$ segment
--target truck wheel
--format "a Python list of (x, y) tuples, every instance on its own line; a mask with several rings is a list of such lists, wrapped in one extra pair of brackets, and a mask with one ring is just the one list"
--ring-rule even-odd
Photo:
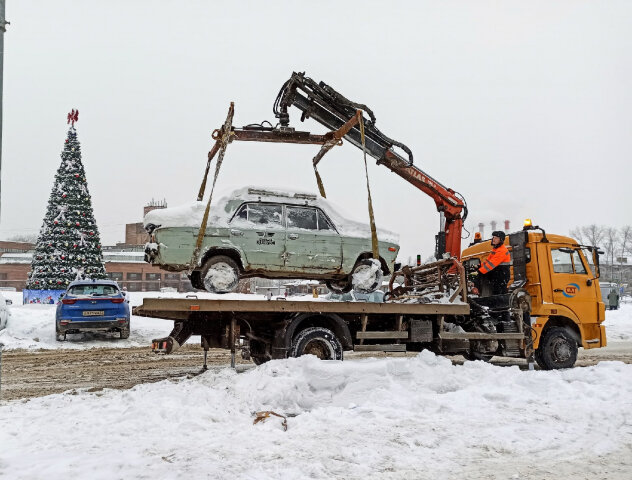
[(222, 255), (218, 255), (210, 258), (204, 265), (200, 273), (203, 284), (205, 290), (212, 293), (227, 293), (231, 292), (237, 287), (239, 280), (239, 268), (236, 262), (230, 257)]
[(290, 357), (298, 357), (310, 354), (317, 356), (320, 360), (343, 360), (343, 348), (341, 343), (332, 331), (326, 328), (320, 327), (310, 327), (300, 332), (294, 339), (290, 352)]
[(478, 360), (486, 362), (490, 362), (493, 356), (493, 354), (488, 354), (477, 352), (471, 351), (467, 351), (469, 352), (463, 352), (462, 355), (465, 359), (470, 361), (474, 361)]
[(578, 348), (577, 341), (567, 327), (553, 327), (548, 329), (541, 340), (538, 348), (535, 353), (535, 358), (540, 368), (546, 370), (566, 368), (571, 368), (575, 363), (577, 358)]
[(253, 356), (251, 356), (251, 360), (252, 360), (254, 364), (258, 366), (263, 364), (269, 361), (270, 359), (269, 357)]
[(377, 264), (371, 259), (365, 259), (358, 262), (354, 268), (351, 275), (353, 290), (360, 293), (370, 293), (374, 291), (381, 285), (383, 274), (379, 260)]
[(351, 291), (352, 287), (351, 283), (350, 278), (347, 278), (343, 280), (336, 280), (326, 281), (325, 283), (328, 289), (333, 292), (338, 294), (342, 294)]

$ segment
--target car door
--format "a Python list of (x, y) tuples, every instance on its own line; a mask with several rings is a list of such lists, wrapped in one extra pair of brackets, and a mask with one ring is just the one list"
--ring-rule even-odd
[(567, 247), (557, 247), (553, 245), (549, 247), (552, 266), (552, 292), (554, 303), (567, 306), (580, 318), (597, 318), (598, 314), (595, 298), (599, 298), (596, 294), (596, 283), (592, 278), (591, 273), (582, 260), (579, 249)]
[(315, 207), (286, 205), (286, 268), (294, 271), (319, 272), (334, 271), (340, 268), (342, 256), (341, 249), (341, 240), (340, 236), (331, 222), (321, 210)]
[(245, 256), (244, 263), (245, 268), (252, 268), (275, 269), (282, 268), (284, 264), (285, 232), (283, 221), (283, 205), (270, 203), (250, 202), (241, 206), (236, 213), (230, 223), (230, 236), (231, 242), (240, 248)]

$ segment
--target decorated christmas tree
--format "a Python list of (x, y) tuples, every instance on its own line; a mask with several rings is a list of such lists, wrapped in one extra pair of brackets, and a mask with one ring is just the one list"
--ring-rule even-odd
[(26, 288), (33, 290), (56, 290), (65, 289), (69, 283), (77, 279), (86, 278), (106, 278), (98, 230), (94, 217), (84, 169), (81, 159), (81, 151), (74, 124), (78, 119), (78, 111), (73, 110), (68, 116), (70, 126), (61, 156), (61, 164), (57, 171), (44, 220), (38, 238)]

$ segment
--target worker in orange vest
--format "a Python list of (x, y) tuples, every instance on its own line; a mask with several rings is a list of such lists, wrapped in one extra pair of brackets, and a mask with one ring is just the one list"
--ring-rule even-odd
[(507, 284), (510, 278), (510, 268), (511, 258), (508, 250), (504, 243), (506, 235), (501, 231), (494, 231), (492, 234), (491, 246), (492, 244), (492, 251), (482, 263), (478, 271), (483, 277), (492, 286), (492, 295), (507, 294)]

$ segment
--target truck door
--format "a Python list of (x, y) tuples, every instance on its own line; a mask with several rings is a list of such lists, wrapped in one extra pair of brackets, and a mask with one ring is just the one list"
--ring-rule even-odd
[(310, 272), (319, 271), (335, 271), (341, 267), (341, 237), (321, 210), (313, 207), (293, 206), (287, 205), (286, 210), (287, 219), (286, 244), (286, 267), (293, 270)]
[(551, 281), (552, 289), (552, 296), (554, 303), (566, 306), (572, 310), (580, 319), (584, 323), (596, 322), (598, 317), (598, 299), (596, 295), (596, 285), (592, 273), (582, 259), (579, 249), (567, 247), (558, 247), (553, 245), (549, 247), (552, 269)]
[(283, 222), (283, 206), (279, 204), (267, 204), (254, 202), (242, 205), (231, 221), (229, 228), (231, 242), (240, 247), (245, 254), (244, 267), (249, 268), (284, 267), (285, 232)]

